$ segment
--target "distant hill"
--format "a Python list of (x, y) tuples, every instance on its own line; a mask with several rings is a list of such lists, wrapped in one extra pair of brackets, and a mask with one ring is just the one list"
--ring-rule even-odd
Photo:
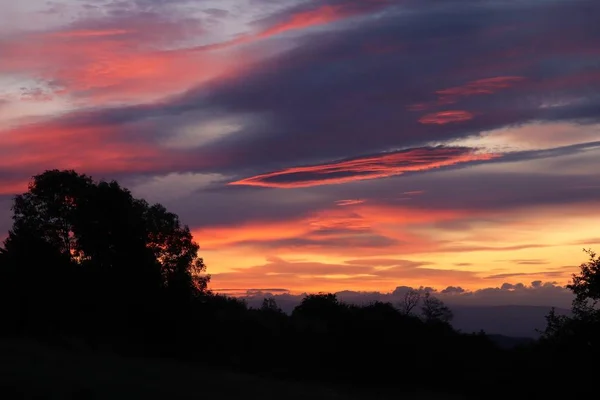
[[(536, 329), (544, 330), (546, 324), (545, 317), (552, 307), (548, 306), (529, 306), (521, 305), (499, 306), (476, 306), (450, 305), (455, 315), (453, 323), (454, 327), (464, 332), (476, 332), (483, 330), (489, 334), (508, 336), (516, 338), (535, 338), (539, 336), (536, 332)], [(557, 308), (557, 313), (567, 315), (571, 312), (566, 309)]]
[[(491, 335), (498, 335), (524, 339), (537, 338), (536, 329), (544, 329), (546, 325), (545, 318), (552, 306), (508, 305), (490, 306), (460, 305), (448, 303), (455, 316), (453, 323), (454, 327), (466, 333), (477, 332), (482, 330)], [(283, 311), (289, 314), (299, 303), (301, 298), (297, 296), (276, 296), (276, 301)], [(259, 308), (262, 302), (262, 298), (250, 297), (245, 299), (250, 307)], [(571, 311), (561, 308), (556, 308), (559, 314), (568, 315)]]

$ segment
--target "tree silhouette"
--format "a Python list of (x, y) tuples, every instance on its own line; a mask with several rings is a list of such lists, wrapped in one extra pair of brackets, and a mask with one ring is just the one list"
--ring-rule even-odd
[(261, 306), (260, 310), (264, 312), (274, 313), (278, 313), (278, 314), (283, 312), (279, 306), (274, 298), (270, 297), (271, 298), (264, 298), (262, 303)]
[(426, 292), (423, 298), (421, 311), (423, 317), (426, 322), (437, 322), (450, 323), (453, 318), (453, 314), (449, 307), (446, 306), (442, 301), (435, 297), (430, 294), (430, 292)]
[[(182, 226), (177, 216), (158, 204), (150, 206), (146, 201), (134, 198), (131, 193), (116, 182), (94, 182), (91, 177), (71, 171), (50, 170), (33, 177), (27, 192), (15, 197), (13, 208), (13, 226), (0, 251), (1, 268), (15, 286), (23, 286), (24, 290), (20, 302), (26, 305), (35, 301), (39, 304), (52, 303), (52, 299), (71, 296), (72, 319), (92, 319), (93, 310), (101, 310), (105, 317), (94, 319), (110, 318), (130, 324), (147, 315), (153, 307), (167, 307), (165, 303), (174, 302), (170, 312), (179, 311), (175, 306), (206, 292), (209, 276), (205, 275), (205, 265), (197, 253), (199, 248), (187, 226)], [(65, 306), (64, 301), (53, 305), (56, 310)]]
[(339, 314), (342, 309), (347, 308), (344, 304), (339, 302), (336, 295), (331, 293), (325, 294), (321, 293), (319, 294), (310, 294), (303, 298), (301, 302), (293, 311), (292, 316), (299, 317), (303, 317), (313, 319), (328, 319), (333, 318)]
[(421, 294), (417, 291), (412, 289), (404, 294), (402, 301), (398, 304), (398, 308), (402, 314), (407, 315), (411, 314), (414, 308), (417, 307), (421, 299)]
[(77, 244), (74, 235), (75, 227), (78, 217), (77, 212), (78, 204), (82, 198), (89, 197), (93, 183), (90, 177), (84, 175), (80, 175), (73, 171), (63, 171), (53, 170), (34, 177), (29, 186), (28, 192), (15, 197), (13, 207), (13, 227), (9, 235), (8, 241), (13, 240), (13, 236), (24, 235), (35, 235), (45, 241), (57, 251), (66, 255), (74, 255), (77, 251)]
[(546, 328), (542, 333), (542, 337), (546, 343), (550, 343), (560, 349), (566, 349), (585, 352), (594, 351), (599, 351), (600, 341), (600, 310), (598, 306), (600, 299), (600, 258), (592, 250), (585, 250), (589, 257), (588, 261), (581, 264), (579, 274), (573, 274), (572, 283), (566, 286), (575, 294), (571, 309), (572, 316), (557, 315), (553, 308), (546, 318), (547, 322)]
[(586, 313), (594, 311), (600, 300), (600, 258), (591, 250), (585, 250), (589, 257), (589, 261), (580, 265), (580, 274), (574, 274), (572, 284), (566, 286), (576, 295), (574, 306), (574, 311)]

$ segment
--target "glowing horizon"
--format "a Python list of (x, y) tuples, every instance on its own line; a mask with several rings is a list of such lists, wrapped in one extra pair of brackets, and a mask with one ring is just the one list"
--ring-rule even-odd
[(237, 290), (273, 288), (291, 293), (352, 290), (388, 292), (399, 286), (459, 287), (465, 291), (566, 284), (585, 256), (580, 249), (600, 245), (597, 214), (600, 209), (600, 124), (597, 116), (600, 75), (597, 70), (599, 40), (593, 16), (600, 5), (588, 4), (584, 13), (579, 2), (567, 1), (490, 5), (468, 0), (442, 5), (439, 1), (333, 0), (272, 2), (267, 0), (145, 1), (110, 1), (93, 5), (71, 0), (59, 4), (27, 0), (6, 7), (0, 20), (0, 239), (10, 227), (10, 204), (13, 194), (26, 191), (30, 177), (47, 169), (75, 169), (96, 179), (117, 179), (137, 196), (162, 203), (191, 227), (213, 279), (210, 287)]

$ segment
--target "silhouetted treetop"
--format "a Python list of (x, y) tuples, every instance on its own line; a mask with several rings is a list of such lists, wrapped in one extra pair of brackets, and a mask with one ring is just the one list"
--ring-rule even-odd
[(444, 302), (433, 296), (428, 292), (426, 292), (423, 298), (422, 303), (422, 313), (423, 319), (427, 322), (435, 322), (450, 323), (453, 318), (453, 314), (450, 308), (443, 303)]
[(594, 306), (600, 299), (600, 257), (598, 257), (594, 251), (587, 250), (589, 257), (589, 261), (580, 265), (580, 270), (579, 274), (574, 274), (573, 279), (571, 284), (567, 286), (576, 295), (576, 301), (583, 303), (591, 302)]
[[(52, 252), (68, 260), (68, 263), (104, 272), (123, 285), (137, 285), (143, 291), (157, 291), (163, 288), (182, 297), (204, 292), (209, 278), (204, 273), (206, 269), (202, 259), (197, 254), (199, 247), (194, 240), (188, 227), (181, 224), (177, 215), (169, 212), (160, 204), (150, 205), (144, 200), (134, 198), (131, 193), (116, 182), (95, 182), (89, 176), (71, 171), (50, 170), (33, 177), (27, 192), (15, 197), (13, 208), (13, 226), (4, 244), (4, 253), (26, 251), (23, 247), (40, 250), (40, 241), (45, 243), (45, 252)], [(20, 254), (14, 254), (14, 259), (18, 259)]]
[(304, 297), (299, 305), (294, 308), (292, 315), (294, 316), (314, 318), (327, 318), (337, 314), (347, 306), (344, 304), (339, 302), (336, 295), (330, 293), (324, 294), (311, 294)]
[(572, 349), (581, 354), (588, 354), (600, 351), (600, 310), (598, 306), (600, 299), (600, 258), (592, 250), (586, 250), (589, 256), (589, 260), (581, 264), (579, 274), (573, 274), (572, 283), (566, 286), (576, 295), (572, 303), (571, 316), (559, 315), (553, 308), (547, 318), (547, 327), (542, 333), (543, 342), (554, 345), (559, 350)]

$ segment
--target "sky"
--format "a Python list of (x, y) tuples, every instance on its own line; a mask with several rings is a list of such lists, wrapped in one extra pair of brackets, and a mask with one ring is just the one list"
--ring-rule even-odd
[(190, 226), (212, 278), (211, 289), (226, 293), (265, 291), (284, 293), (351, 291), (389, 293), (399, 287), (430, 287), (464, 295), (504, 292), (507, 296), (564, 294), (564, 286), (586, 257), (581, 249), (600, 247), (600, 23), (600, 2), (590, 0), (43, 0), (0, 1), (0, 233), (10, 229), (10, 206), (13, 195), (26, 191), (30, 177), (47, 169), (74, 169), (98, 179), (116, 179), (139, 197), (164, 204)]

